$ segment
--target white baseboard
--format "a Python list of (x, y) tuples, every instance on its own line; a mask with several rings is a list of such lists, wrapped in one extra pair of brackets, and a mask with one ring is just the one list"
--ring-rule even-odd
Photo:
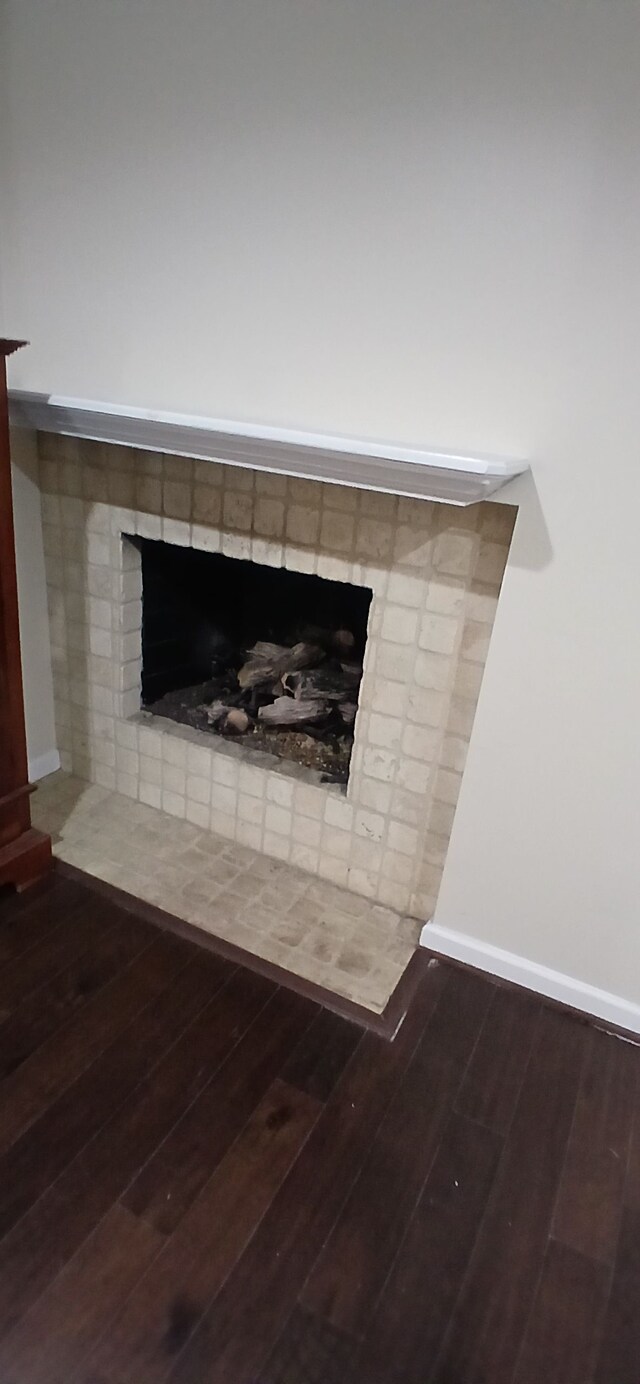
[(56, 771), (60, 768), (60, 756), (57, 749), (53, 749), (41, 755), (29, 759), (28, 763), (29, 781), (35, 782)]
[(470, 936), (429, 922), (422, 930), (421, 945), (434, 952), (469, 965), (489, 974), (514, 983), (609, 1023), (640, 1034), (640, 1005), (562, 973), (549, 968)]

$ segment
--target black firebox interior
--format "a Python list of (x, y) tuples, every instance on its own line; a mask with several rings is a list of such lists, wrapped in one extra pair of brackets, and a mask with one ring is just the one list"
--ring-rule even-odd
[(275, 568), (153, 540), (136, 539), (142, 558), (143, 606), (142, 629), (142, 702), (145, 707), (157, 702), (164, 694), (207, 681), (221, 661), (240, 665), (258, 639), (287, 645), (308, 637), (313, 628), (350, 631), (354, 641), (351, 657), (362, 664), (371, 596), (368, 589), (279, 568)]

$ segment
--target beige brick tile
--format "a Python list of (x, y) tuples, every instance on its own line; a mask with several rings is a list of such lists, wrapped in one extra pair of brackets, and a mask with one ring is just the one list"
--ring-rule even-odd
[(223, 523), (230, 528), (248, 532), (251, 528), (253, 512), (253, 496), (249, 493), (233, 490), (229, 490), (224, 492), (223, 507)]
[(458, 622), (452, 618), (428, 612), (422, 616), (418, 643), (421, 649), (443, 654), (450, 655), (454, 652), (458, 637)]
[(186, 458), (166, 454), (162, 454), (162, 473), (164, 480), (179, 482), (191, 482), (193, 471), (193, 462)]
[(137, 778), (139, 774), (139, 757), (137, 751), (125, 747), (121, 745), (117, 744), (115, 753), (117, 772), (123, 771)]
[(265, 796), (266, 788), (266, 784), (265, 777), (262, 770), (252, 765), (246, 764), (241, 764), (239, 768), (238, 779), (239, 787), (242, 792), (260, 798)]
[(359, 497), (359, 492), (355, 489), (337, 484), (328, 484), (323, 487), (323, 504), (326, 509), (352, 514), (358, 509)]
[(186, 773), (184, 769), (165, 761), (162, 764), (162, 783), (163, 789), (166, 789), (175, 794), (184, 796), (186, 792)]
[(517, 507), (493, 502), (484, 502), (480, 507), (480, 530), (483, 538), (501, 543), (507, 548), (510, 543), (517, 514)]
[(390, 604), (385, 608), (382, 624), (382, 637), (394, 644), (414, 646), (418, 627), (418, 612), (403, 607)]
[(474, 575), (476, 580), (482, 582), (500, 584), (503, 576), (507, 556), (505, 544), (491, 542), (483, 538), (481, 540)]
[(436, 541), (434, 553), (434, 566), (441, 573), (445, 573), (455, 576), (466, 576), (471, 572), (478, 548), (478, 539), (473, 535), (450, 530), (440, 534)]
[(212, 778), (215, 783), (236, 789), (239, 783), (239, 761), (223, 754), (214, 752), (212, 756)]
[(255, 473), (250, 469), (243, 466), (237, 466), (229, 464), (224, 464), (222, 468), (223, 474), (223, 485), (227, 491), (241, 491), (247, 493), (252, 492), (254, 488), (254, 481)]
[(191, 536), (190, 523), (184, 520), (171, 517), (164, 517), (162, 520), (162, 537), (163, 541), (180, 546), (190, 546)]
[(191, 514), (192, 500), (191, 489), (189, 485), (177, 480), (165, 480), (163, 484), (163, 504), (164, 514), (169, 517), (181, 520), (191, 520)]
[(354, 826), (356, 835), (373, 842), (380, 843), (383, 839), (386, 823), (385, 817), (381, 814), (360, 809), (355, 814)]
[(91, 564), (98, 567), (110, 567), (111, 558), (110, 545), (108, 537), (102, 534), (88, 533), (86, 545), (87, 560)]
[(318, 873), (319, 853), (317, 849), (294, 840), (291, 846), (290, 858), (291, 864), (311, 873)]
[[(409, 905), (411, 894), (408, 886), (380, 876), (377, 887), (377, 895), (387, 905), (401, 912), (407, 909)], [(397, 978), (400, 979), (402, 972), (400, 971)], [(395, 984), (391, 987), (395, 990)]]
[(212, 793), (211, 800), (213, 809), (230, 817), (235, 816), (237, 805), (237, 789), (214, 782), (212, 784)]
[(451, 806), (455, 807), (458, 800), (461, 779), (461, 775), (446, 769), (439, 769), (435, 778), (434, 794), (436, 799)]
[(210, 822), (212, 831), (233, 840), (235, 837), (237, 826), (237, 822), (235, 812), (229, 812), (223, 807), (217, 805), (214, 798), (211, 810)]
[(141, 802), (158, 809), (162, 807), (162, 791), (160, 786), (141, 779), (139, 782), (139, 798)]
[(212, 769), (212, 752), (208, 747), (194, 744), (187, 744), (186, 757), (186, 766), (189, 773), (203, 777), (211, 778)]
[(388, 598), (396, 604), (410, 608), (421, 608), (425, 604), (427, 589), (426, 583), (422, 577), (393, 570), (389, 575), (388, 588)]
[[(208, 804), (203, 804), (187, 799), (185, 816), (187, 821), (199, 827), (208, 829), (210, 818), (210, 810)], [(155, 806), (160, 804), (152, 803)]]
[(429, 817), (429, 831), (449, 838), (452, 829), (455, 809), (453, 806), (434, 800), (431, 806)]
[(238, 815), (239, 819), (252, 825), (257, 826), (262, 826), (264, 815), (264, 806), (262, 800), (240, 791), (238, 798)]
[(194, 480), (196, 485), (206, 485), (210, 487), (221, 487), (223, 480), (223, 468), (219, 463), (208, 461), (198, 461), (196, 460), (194, 464)]
[(90, 627), (89, 632), (89, 646), (91, 653), (97, 657), (111, 660), (113, 656), (113, 645), (111, 631), (106, 629)]
[(153, 514), (160, 514), (162, 509), (162, 484), (160, 480), (149, 476), (139, 475), (136, 479), (135, 491), (136, 495), (136, 504), (139, 509), (147, 511)]
[(431, 567), (436, 539), (430, 528), (417, 527), (401, 524), (397, 527), (394, 545), (394, 558), (396, 563), (402, 566), (418, 569), (427, 574)]
[(265, 830), (263, 838), (263, 847), (266, 853), (285, 861), (289, 859), (291, 844), (290, 840), (286, 835), (271, 831)]
[[(322, 822), (310, 817), (299, 816), (294, 813), (292, 823), (292, 832), (293, 840), (300, 845), (317, 850), (320, 845), (322, 834)], [(300, 868), (309, 868), (302, 864)], [(293, 861), (294, 864), (299, 862)]]
[(324, 813), (324, 819), (327, 825), (337, 827), (344, 831), (350, 831), (353, 823), (353, 808), (351, 804), (341, 797), (331, 795), (326, 798)]
[(253, 537), (251, 547), (251, 557), (254, 562), (263, 565), (275, 567), (281, 567), (283, 563), (283, 550), (282, 545), (278, 540)]
[(395, 751), (399, 750), (402, 732), (402, 720), (374, 712), (369, 719), (369, 731), (368, 738), (371, 745), (384, 747)]
[(155, 758), (160, 758), (162, 752), (163, 738), (159, 730), (154, 727), (141, 725), (138, 730), (138, 746), (140, 753)]
[(404, 730), (402, 740), (402, 749), (405, 754), (413, 758), (433, 762), (439, 751), (440, 743), (440, 732), (433, 727), (407, 724)]
[(371, 704), (373, 711), (394, 717), (401, 717), (404, 712), (407, 694), (406, 689), (402, 684), (379, 676), (374, 682), (371, 699)]
[(385, 877), (401, 884), (410, 885), (412, 881), (414, 872), (414, 864), (412, 860), (406, 853), (390, 850), (385, 850), (382, 859), (382, 872)]
[(435, 653), (420, 651), (417, 655), (414, 668), (414, 679), (420, 688), (442, 692), (447, 690), (450, 684), (452, 676), (451, 662), (446, 656)]
[(293, 806), (294, 793), (294, 784), (292, 780), (280, 775), (270, 774), (267, 783), (267, 800), (283, 807), (290, 808)]
[(281, 538), (284, 532), (285, 512), (284, 502), (280, 499), (264, 496), (258, 496), (255, 504), (254, 517), (254, 531), (261, 536), (272, 538)]
[(251, 557), (251, 539), (248, 533), (232, 532), (227, 532), (223, 529), (221, 537), (221, 550), (225, 555), (241, 561), (248, 561)]
[(447, 704), (444, 694), (432, 689), (412, 688), (408, 694), (407, 705), (407, 717), (409, 721), (437, 728), (442, 724)]
[(295, 504), (289, 507), (286, 517), (286, 530), (287, 538), (296, 544), (313, 545), (317, 542), (320, 526), (320, 514), (318, 510)]
[[(419, 846), (419, 838), (417, 829), (404, 823), (391, 821), (388, 828), (387, 843), (391, 850), (402, 854), (415, 860)], [(382, 870), (385, 871), (384, 858)]]
[(424, 795), (428, 788), (431, 771), (431, 766), (427, 763), (403, 757), (398, 764), (397, 779), (398, 786), (412, 793)]
[(468, 591), (465, 598), (465, 612), (467, 619), (492, 625), (497, 607), (497, 592), (495, 588), (475, 582)]
[(139, 759), (139, 766), (140, 780), (150, 785), (160, 786), (162, 782), (162, 762), (159, 758), (155, 758), (144, 754), (140, 754)]
[(327, 580), (349, 582), (351, 570), (349, 562), (342, 557), (335, 556), (325, 552), (320, 552), (318, 556), (317, 567), (318, 575)]
[(371, 559), (387, 559), (391, 553), (393, 542), (393, 528), (391, 524), (374, 518), (362, 518), (358, 524), (356, 536), (356, 551), (359, 556)]
[(345, 553), (351, 551), (354, 540), (354, 520), (350, 515), (331, 510), (325, 510), (322, 517), (321, 534), (321, 545), (331, 550)]
[(462, 635), (461, 654), (462, 658), (485, 665), (488, 653), (492, 627), (486, 623), (467, 621), (464, 626)]
[(396, 496), (379, 492), (362, 490), (360, 494), (360, 510), (363, 515), (369, 517), (384, 521), (389, 524), (394, 524), (396, 520), (398, 501)]
[(236, 839), (240, 842), (249, 847), (259, 850), (262, 848), (262, 827), (239, 819), (236, 826)]
[(466, 738), (447, 734), (444, 738), (440, 755), (440, 762), (443, 767), (462, 773), (466, 760), (468, 748), (468, 742)]
[(162, 520), (160, 516), (154, 513), (145, 514), (141, 511), (138, 515), (137, 528), (137, 532), (139, 536), (155, 540), (161, 539), (162, 535)]
[(391, 785), (362, 776), (360, 787), (360, 800), (363, 808), (369, 808), (377, 812), (387, 815), (391, 809), (392, 791)]
[(187, 757), (187, 743), (178, 736), (170, 734), (166, 734), (163, 738), (162, 749), (162, 756), (166, 764), (173, 765), (184, 770), (186, 769)]
[(287, 494), (287, 477), (273, 473), (263, 472), (256, 472), (255, 479), (255, 486), (256, 492), (260, 495), (283, 497)]
[(275, 804), (267, 803), (265, 810), (265, 830), (271, 833), (276, 833), (288, 836), (291, 834), (292, 822), (292, 814), (288, 809), (280, 807)]
[(456, 672), (453, 690), (455, 696), (470, 699), (475, 704), (479, 695), (485, 665), (461, 661), (458, 665)]
[(204, 805), (209, 805), (211, 800), (211, 780), (209, 776), (203, 776), (191, 773), (187, 773), (185, 790), (187, 798), (191, 801)]
[(325, 824), (322, 830), (321, 846), (323, 855), (329, 855), (335, 859), (346, 862), (350, 857), (352, 837), (350, 832)]
[(116, 786), (119, 793), (131, 798), (136, 798), (138, 794), (138, 782), (137, 777), (123, 771), (116, 770)]
[(408, 647), (394, 644), (381, 640), (378, 646), (376, 664), (376, 674), (390, 680), (394, 680), (405, 684), (411, 680), (413, 676), (416, 658), (416, 653), (414, 647)]
[(318, 865), (318, 872), (325, 879), (333, 883), (342, 887), (346, 887), (348, 883), (348, 867), (346, 860), (333, 856), (329, 853), (323, 850), (320, 855)]
[(163, 469), (163, 461), (162, 454), (150, 451), (139, 449), (132, 449), (132, 459), (134, 474), (152, 477), (156, 479), (162, 479)]
[(195, 523), (192, 526), (192, 541), (193, 547), (201, 551), (216, 552), (220, 551), (221, 541), (221, 536), (218, 530), (205, 524)]

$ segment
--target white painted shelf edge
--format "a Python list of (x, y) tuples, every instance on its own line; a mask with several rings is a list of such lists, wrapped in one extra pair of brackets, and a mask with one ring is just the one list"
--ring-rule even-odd
[(461, 456), (367, 441), (167, 412), (162, 412), (16, 390), (10, 392), (10, 420), (12, 425), (166, 453), (371, 490), (465, 506), (489, 497), (507, 482), (529, 469), (525, 461), (475, 456)]

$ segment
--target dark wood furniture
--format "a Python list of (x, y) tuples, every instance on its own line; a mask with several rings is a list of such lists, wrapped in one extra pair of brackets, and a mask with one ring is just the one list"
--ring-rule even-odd
[(6, 358), (26, 343), (0, 338), (0, 885), (12, 884), (20, 891), (36, 880), (49, 868), (51, 861), (50, 837), (31, 827), (28, 773), (21, 664), (10, 457), (6, 371)]

